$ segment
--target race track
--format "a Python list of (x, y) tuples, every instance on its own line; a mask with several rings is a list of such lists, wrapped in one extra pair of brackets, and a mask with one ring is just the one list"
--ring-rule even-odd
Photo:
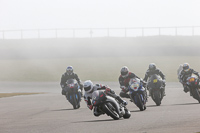
[[(167, 83), (166, 90), (166, 96), (163, 100), (161, 106), (156, 106), (150, 97), (148, 100), (146, 111), (141, 111), (132, 103), (127, 98), (128, 104), (127, 106), (130, 111), (132, 116), (128, 119), (114, 120), (106, 115), (95, 117), (92, 112), (87, 108), (83, 98), (82, 100), (80, 109), (74, 110), (70, 104), (66, 101), (65, 97), (60, 94), (60, 88), (59, 83), (10, 83), (6, 82), (0, 84), (0, 93), (9, 92), (44, 92), (44, 94), (28, 95), (0, 98), (0, 133), (80, 133), (150, 133), (195, 133), (200, 132), (200, 114), (199, 116), (200, 108), (198, 101), (189, 96), (189, 93), (184, 93), (180, 83)], [(109, 85), (118, 95), (120, 90), (117, 82), (103, 82)]]

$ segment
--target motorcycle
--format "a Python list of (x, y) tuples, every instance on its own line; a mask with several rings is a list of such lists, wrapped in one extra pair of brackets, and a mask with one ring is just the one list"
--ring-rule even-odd
[(131, 78), (133, 79), (130, 79), (128, 88), (129, 92), (129, 95), (131, 99), (131, 101), (133, 101), (136, 106), (140, 109), (140, 111), (146, 110), (146, 104), (147, 100), (146, 91), (144, 87), (143, 88), (143, 84), (140, 79), (136, 78)]
[(122, 116), (124, 119), (128, 119), (131, 115), (127, 108), (121, 104), (119, 104), (119, 102), (115, 99), (112, 97), (105, 94), (104, 91), (99, 90), (92, 92), (92, 101), (93, 107), (98, 109), (101, 113), (101, 114), (105, 114), (105, 113), (109, 116), (113, 118), (115, 120), (117, 120), (121, 118)]
[(188, 87), (190, 92), (194, 99), (198, 100), (199, 104), (200, 102), (200, 94), (198, 86), (199, 82), (199, 78), (198, 78), (194, 76), (190, 76), (192, 77), (188, 77), (186, 81), (186, 83)]
[(148, 86), (149, 92), (151, 96), (151, 97), (158, 107), (159, 106), (160, 106), (162, 100), (164, 96), (162, 89), (162, 87), (161, 89), (163, 83), (162, 80), (158, 75), (154, 74), (155, 75), (152, 75), (149, 79), (147, 86)]
[(79, 89), (80, 87), (75, 79), (68, 79), (66, 83), (67, 85), (67, 87), (65, 87), (66, 95), (67, 100), (72, 104), (74, 109), (76, 109), (80, 108), (81, 96), (81, 90)]

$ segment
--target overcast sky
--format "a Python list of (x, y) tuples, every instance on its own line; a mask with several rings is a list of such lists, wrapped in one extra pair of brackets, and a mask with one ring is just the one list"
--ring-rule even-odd
[(63, 28), (116, 28), (135, 27), (150, 27), (183, 26), (200, 26), (200, 0), (0, 0), (0, 30), (17, 29), (36, 29)]

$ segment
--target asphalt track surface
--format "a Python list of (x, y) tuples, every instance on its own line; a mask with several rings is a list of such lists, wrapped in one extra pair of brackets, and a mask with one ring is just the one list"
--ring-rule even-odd
[[(141, 111), (132, 103), (127, 99), (128, 103), (127, 107), (131, 112), (131, 117), (127, 119), (114, 120), (110, 117), (106, 115), (102, 115), (98, 117), (94, 116), (92, 111), (87, 108), (83, 99), (82, 99), (80, 108), (75, 110), (72, 107), (60, 93), (60, 88), (59, 83), (7, 83), (0, 83), (0, 93), (13, 92), (45, 92), (44, 94), (26, 95), (10, 97), (0, 98), (0, 133), (80, 133), (126, 133), (195, 133), (200, 132), (200, 106), (198, 101), (189, 96), (189, 93), (184, 93), (180, 83), (167, 83), (166, 90), (166, 96), (163, 100), (161, 106), (156, 106), (152, 99), (148, 98), (147, 108), (145, 111)], [(104, 84), (108, 84), (118, 95), (120, 90), (117, 82), (103, 82)]]

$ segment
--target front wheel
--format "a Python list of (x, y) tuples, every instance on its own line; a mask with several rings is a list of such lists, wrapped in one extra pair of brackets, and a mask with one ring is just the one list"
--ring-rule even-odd
[(157, 106), (160, 106), (161, 102), (161, 95), (160, 91), (154, 91), (152, 95), (154, 97), (152, 97)]
[(198, 99), (199, 104), (200, 102), (200, 95), (198, 89), (194, 89), (193, 92), (193, 96), (197, 101)]
[(138, 94), (135, 96), (135, 102), (137, 106), (140, 110), (140, 111), (144, 111), (146, 109), (145, 104), (144, 104), (142, 99), (144, 99), (142, 95)]
[(110, 103), (106, 103), (103, 105), (103, 109), (106, 114), (111, 117), (115, 120), (118, 120), (120, 117), (118, 113), (117, 112), (116, 108)]
[(72, 99), (72, 104), (74, 109), (76, 109), (80, 108), (80, 102), (79, 104), (78, 99), (75, 94), (74, 96), (73, 94)]

